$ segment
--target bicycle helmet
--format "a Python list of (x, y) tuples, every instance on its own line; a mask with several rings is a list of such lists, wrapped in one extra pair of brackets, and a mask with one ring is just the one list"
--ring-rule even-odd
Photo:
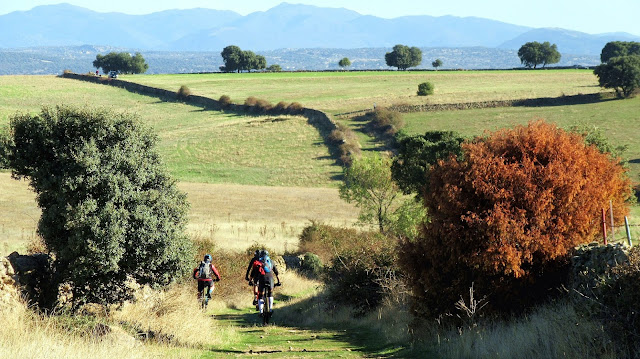
[(269, 251), (263, 250), (261, 252), (261, 257), (268, 257), (269, 253), (267, 252)]
[(260, 250), (256, 250), (254, 254), (255, 259), (256, 258), (259, 258), (261, 254), (261, 251)]
[(212, 256), (210, 254), (206, 254), (204, 257), (204, 261), (206, 262), (210, 261), (209, 262), (212, 260)]

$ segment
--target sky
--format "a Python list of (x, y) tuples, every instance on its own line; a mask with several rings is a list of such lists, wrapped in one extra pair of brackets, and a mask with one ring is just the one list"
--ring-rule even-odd
[[(491, 19), (518, 25), (533, 27), (555, 27), (595, 34), (614, 32), (625, 32), (640, 36), (640, 22), (637, 17), (640, 12), (640, 0), (620, 0), (607, 2), (599, 0), (538, 0), (533, 2), (512, 0), (433, 0), (429, 1), (421, 0), (290, 0), (286, 2), (338, 8), (343, 7), (365, 15), (371, 15), (386, 18), (392, 18), (409, 15), (422, 15), (439, 16), (450, 15), (464, 17), (472, 16)], [(100, 12), (120, 12), (130, 14), (144, 14), (171, 9), (206, 8), (220, 10), (231, 10), (244, 15), (257, 11), (266, 11), (284, 0), (120, 0), (22, 0), (18, 1), (2, 0), (0, 4), (0, 14), (28, 10), (36, 6), (65, 2)]]

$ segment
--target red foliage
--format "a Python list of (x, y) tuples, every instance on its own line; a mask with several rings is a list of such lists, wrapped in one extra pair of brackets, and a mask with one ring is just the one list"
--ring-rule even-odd
[[(609, 200), (613, 201), (615, 215), (620, 218), (629, 212), (625, 202), (630, 194), (630, 182), (618, 160), (599, 152), (595, 147), (586, 145), (580, 136), (566, 132), (553, 125), (540, 121), (510, 129), (505, 129), (463, 145), (464, 156), (462, 160), (440, 161), (430, 172), (430, 191), (423, 196), (430, 218), (419, 240), (405, 244), (401, 259), (404, 269), (412, 276), (413, 292), (420, 299), (436, 294), (442, 310), (448, 307), (475, 282), (475, 288), (484, 294), (495, 293), (499, 287), (518, 285), (522, 289), (537, 285), (546, 272), (569, 254), (576, 245), (594, 240), (598, 237), (601, 208), (609, 208)], [(531, 295), (530, 290), (525, 289), (519, 295)]]

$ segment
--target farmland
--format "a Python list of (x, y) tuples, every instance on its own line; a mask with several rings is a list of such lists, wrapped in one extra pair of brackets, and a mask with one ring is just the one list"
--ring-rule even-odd
[[(240, 252), (258, 241), (282, 252), (297, 249), (299, 233), (312, 220), (349, 228), (356, 220), (358, 209), (340, 199), (337, 190), (341, 169), (332, 158), (319, 133), (300, 116), (266, 116), (218, 111), (131, 93), (118, 88), (49, 76), (0, 76), (0, 129), (8, 124), (10, 116), (19, 112), (37, 113), (41, 106), (64, 104), (82, 107), (103, 107), (135, 114), (158, 134), (158, 148), (171, 174), (179, 180), (178, 188), (187, 193), (191, 206), (187, 233), (195, 240), (212, 240), (219, 249)], [(122, 76), (124, 80), (174, 90), (185, 84), (195, 94), (217, 98), (226, 95), (241, 104), (247, 96), (253, 96), (271, 101), (299, 102), (304, 106), (335, 114), (394, 104), (449, 103), (504, 100), (600, 93), (592, 72), (580, 70), (549, 70), (545, 71), (373, 72)], [(170, 350), (185, 355), (212, 357), (224, 353), (249, 356), (259, 349), (274, 354), (311, 348), (310, 357), (338, 356), (345, 357), (382, 356), (399, 349), (376, 343), (372, 331), (385, 331), (382, 321), (389, 321), (393, 337), (407, 341), (406, 333), (408, 312), (402, 308), (385, 313), (381, 311), (357, 322), (346, 314), (329, 318), (314, 298), (319, 282), (301, 279), (289, 273), (282, 294), (291, 305), (280, 307), (283, 326), (256, 329), (254, 313), (242, 305), (250, 303), (245, 296), (229, 299), (234, 304), (216, 303), (216, 317), (201, 315), (196, 318), (213, 322), (226, 335), (201, 344)], [(455, 130), (466, 136), (480, 135), (485, 131), (522, 124), (542, 117), (563, 127), (582, 124), (598, 126), (613, 144), (629, 146), (626, 155), (633, 178), (637, 183), (640, 172), (640, 146), (635, 139), (640, 129), (640, 98), (625, 100), (605, 100), (590, 104), (536, 107), (515, 107), (403, 114), (408, 134), (420, 134), (430, 130)], [(562, 348), (577, 353), (589, 353), (595, 336), (601, 328), (577, 315), (572, 308), (557, 307), (540, 309), (511, 325), (481, 330), (486, 351), (499, 345), (508, 354), (520, 353), (524, 341), (534, 352), (539, 347), (552, 348), (541, 356)], [(26, 181), (14, 181), (7, 172), (0, 172), (0, 249), (5, 255), (14, 250), (23, 251), (36, 237), (35, 230), (40, 213)], [(442, 349), (450, 357), (467, 356), (478, 342), (475, 331), (454, 331), (443, 335)], [(182, 287), (177, 293), (169, 294), (138, 310), (171, 311), (192, 300)], [(427, 98), (415, 96), (417, 84), (427, 80), (436, 84), (436, 95)], [(362, 133), (358, 133), (365, 150), (376, 150), (382, 144)], [(350, 116), (333, 116), (339, 121), (358, 131), (362, 124)], [(157, 313), (140, 312), (143, 320), (159, 320)], [(639, 206), (632, 209), (631, 218), (640, 217)], [(372, 337), (363, 340), (352, 333), (363, 333)], [(512, 342), (506, 333), (519, 332)], [(358, 322), (364, 327), (347, 333)], [(172, 319), (173, 326), (189, 321)], [(193, 314), (179, 313), (181, 320)], [(167, 348), (151, 348), (165, 354)]]

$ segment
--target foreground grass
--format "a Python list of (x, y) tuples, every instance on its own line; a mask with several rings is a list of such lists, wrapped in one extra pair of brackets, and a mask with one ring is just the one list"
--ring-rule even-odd
[[(305, 106), (333, 113), (339, 113), (372, 108), (374, 104), (384, 106), (400, 103), (418, 104), (425, 103), (452, 103), (530, 98), (595, 93), (600, 91), (596, 78), (591, 70), (548, 70), (544, 71), (501, 71), (369, 72), (270, 73), (214, 74), (140, 75), (124, 76), (125, 80), (175, 91), (184, 84), (195, 94), (217, 99), (222, 95), (230, 96), (232, 100), (242, 103), (250, 95), (276, 103), (280, 101), (299, 102)], [(435, 94), (427, 98), (416, 96), (418, 84), (430, 80), (435, 86)]]

